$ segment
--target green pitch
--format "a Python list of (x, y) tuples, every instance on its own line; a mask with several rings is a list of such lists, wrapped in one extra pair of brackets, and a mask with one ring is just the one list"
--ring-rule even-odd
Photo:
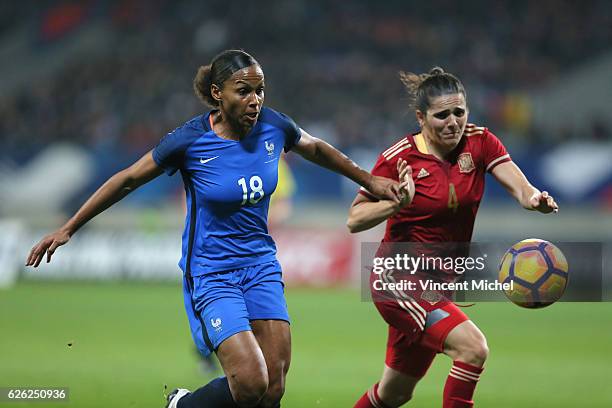
[[(99, 284), (83, 283), (22, 283), (13, 289), (0, 291), (0, 387), (19, 386), (36, 387), (66, 386), (70, 388), (70, 401), (66, 403), (0, 403), (0, 407), (163, 407), (163, 385), (195, 388), (211, 379), (199, 370), (183, 310), (180, 288), (176, 285), (128, 283)], [(466, 310), (488, 337), (491, 355), (477, 390), (476, 402), (478, 407), (612, 407), (612, 398), (609, 383), (612, 372), (612, 304), (556, 304), (543, 310), (524, 310), (510, 304), (481, 303)], [(293, 322), (293, 358), (283, 407), (349, 407), (380, 375), (384, 356), (386, 327), (371, 304), (360, 302), (357, 291), (342, 289), (289, 289), (287, 295)], [(417, 388), (414, 400), (406, 406), (439, 407), (443, 385), (450, 365), (449, 358), (440, 355), (428, 375)]]

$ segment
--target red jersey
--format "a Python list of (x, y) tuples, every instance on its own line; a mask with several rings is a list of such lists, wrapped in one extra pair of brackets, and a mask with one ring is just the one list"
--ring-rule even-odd
[[(484, 192), (485, 173), (500, 164), (512, 160), (505, 148), (498, 138), (486, 128), (468, 124), (459, 143), (448, 160), (442, 161), (429, 153), (423, 135), (419, 133), (406, 136), (380, 154), (371, 174), (398, 180), (397, 161), (402, 157), (412, 168), (412, 176), (415, 183), (415, 195), (412, 203), (387, 220), (385, 236), (382, 242), (467, 242), (471, 240), (475, 218)], [(359, 192), (370, 198), (375, 198), (363, 189)]]

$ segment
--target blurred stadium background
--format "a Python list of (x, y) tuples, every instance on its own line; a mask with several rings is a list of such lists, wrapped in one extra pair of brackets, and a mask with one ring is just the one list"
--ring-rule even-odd
[[(487, 127), (499, 136), (533, 183), (556, 196), (562, 212), (549, 218), (523, 211), (490, 179), (475, 230), (475, 241), (518, 241), (532, 236), (554, 241), (604, 242), (604, 296), (609, 298), (612, 219), (612, 4), (608, 1), (400, 1), (144, 1), (25, 1), (0, 3), (0, 311), (0, 386), (70, 386), (72, 407), (160, 406), (163, 383), (196, 387), (212, 375), (199, 373), (180, 299), (178, 259), (184, 211), (180, 178), (161, 176), (96, 219), (55, 255), (54, 262), (36, 270), (22, 268), (27, 252), (41, 236), (60, 225), (104, 180), (153, 147), (162, 136), (203, 110), (190, 88), (197, 68), (225, 48), (243, 48), (260, 60), (266, 75), (266, 104), (293, 117), (301, 127), (338, 147), (367, 169), (382, 149), (416, 127), (397, 74), (399, 70), (424, 72), (436, 64), (459, 76), (466, 86), (472, 122)], [(343, 225), (357, 186), (290, 154), (286, 157), (295, 183), (286, 196), (289, 215), (272, 225), (286, 277), (294, 334), (294, 356), (285, 407), (347, 407), (380, 376), (386, 332), (372, 305), (359, 301), (359, 242), (380, 240), (381, 229), (351, 237)], [(468, 312), (488, 336), (493, 354), (475, 400), (483, 407), (612, 407), (612, 395), (603, 382), (610, 373), (612, 334), (609, 304), (559, 304), (540, 311), (523, 311), (510, 304), (480, 304)], [(417, 392), (415, 406), (437, 406), (448, 367), (441, 357)]]

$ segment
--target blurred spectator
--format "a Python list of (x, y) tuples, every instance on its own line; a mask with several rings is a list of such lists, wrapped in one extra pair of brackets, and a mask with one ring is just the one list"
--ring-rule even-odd
[[(448, 0), (420, 3), (417, 8), (399, 0), (378, 3), (364, 0), (352, 1), (350, 8), (342, 1), (276, 1), (247, 3), (213, 0), (204, 8), (199, 1), (173, 2), (169, 0), (139, 1), (42, 2), (46, 8), (34, 1), (9, 2), (0, 6), (0, 35), (9, 36), (14, 29), (36, 25), (50, 39), (80, 35), (79, 26), (101, 22), (119, 40), (111, 52), (95, 56), (81, 55), (78, 61), (69, 63), (42, 82), (32, 83), (0, 97), (0, 134), (3, 141), (3, 154), (17, 160), (54, 141), (69, 141), (96, 150), (119, 151), (119, 145), (136, 154), (149, 148), (175, 125), (197, 114), (201, 108), (191, 92), (191, 80), (199, 65), (223, 47), (242, 47), (257, 56), (267, 72), (267, 104), (282, 107), (302, 124), (327, 122), (342, 149), (355, 146), (378, 149), (396, 139), (414, 119), (405, 114), (406, 108), (397, 77), (397, 70), (425, 71), (436, 64), (466, 79), (473, 119), (492, 128), (501, 136), (506, 132), (530, 142), (538, 139), (530, 137), (531, 121), (527, 90), (555, 78), (559, 72), (610, 49), (612, 36), (611, 5), (607, 0), (581, 2), (546, 0), (536, 2), (520, 0), (457, 2)], [(592, 138), (600, 140), (611, 138), (603, 118), (593, 118)], [(32, 44), (31, 54), (36, 54), (38, 45)]]

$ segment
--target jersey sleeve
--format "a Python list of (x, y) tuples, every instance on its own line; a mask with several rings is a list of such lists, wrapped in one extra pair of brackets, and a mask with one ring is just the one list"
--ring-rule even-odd
[(189, 144), (186, 137), (184, 137), (184, 127), (179, 127), (162, 138), (158, 144), (153, 150), (153, 158), (157, 165), (161, 167), (167, 175), (172, 175), (183, 165), (186, 149)]
[[(390, 179), (397, 180), (398, 178), (397, 170), (395, 166), (395, 161), (391, 160), (387, 160), (382, 154), (380, 154), (371, 172), (372, 175), (385, 177)], [(375, 196), (371, 194), (368, 190), (363, 187), (359, 188), (359, 193), (373, 200), (378, 200)]]
[(283, 131), (285, 137), (284, 144), (284, 151), (287, 152), (293, 148), (297, 144), (301, 137), (301, 129), (290, 117), (282, 113), (276, 111), (270, 108), (264, 108), (262, 112), (262, 120), (272, 124)]
[(301, 130), (299, 126), (289, 117), (281, 113), (278, 114), (285, 119), (285, 126), (284, 128), (286, 137), (285, 140), (285, 144), (284, 149), (286, 153), (293, 148), (299, 141), (301, 137)]
[(493, 133), (486, 129), (483, 135), (483, 155), (485, 168), (487, 172), (491, 172), (493, 168), (502, 163), (511, 161), (511, 158), (505, 147), (502, 143)]

